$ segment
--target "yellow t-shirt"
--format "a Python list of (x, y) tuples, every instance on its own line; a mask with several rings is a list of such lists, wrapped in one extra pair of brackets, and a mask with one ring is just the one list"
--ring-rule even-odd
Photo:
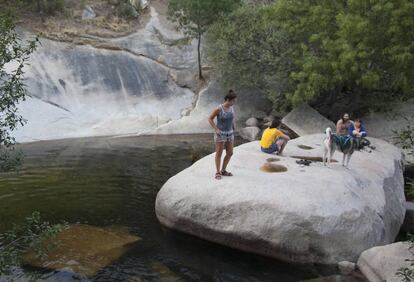
[(263, 132), (262, 137), (260, 142), (260, 146), (265, 149), (269, 148), (276, 140), (277, 138), (282, 136), (283, 134), (282, 132), (275, 128), (268, 128)]

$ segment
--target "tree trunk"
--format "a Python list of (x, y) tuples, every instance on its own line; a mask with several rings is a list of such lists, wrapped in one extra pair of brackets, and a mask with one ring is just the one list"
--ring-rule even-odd
[(44, 10), (43, 12), (44, 8), (43, 10), (44, 4), (44, 0), (37, 0), (37, 9), (41, 19), (42, 24), (43, 23), (45, 22), (44, 17)]
[(199, 74), (199, 78), (202, 79), (203, 79), (202, 73), (201, 60), (201, 49), (200, 51), (201, 45), (201, 32), (198, 32), (198, 60)]

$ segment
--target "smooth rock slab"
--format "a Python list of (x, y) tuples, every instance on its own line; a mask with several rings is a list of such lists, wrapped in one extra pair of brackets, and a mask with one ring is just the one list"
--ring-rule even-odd
[(406, 242), (399, 242), (393, 244), (372, 248), (363, 252), (358, 260), (357, 266), (370, 282), (380, 282), (384, 281), (391, 282), (400, 282), (404, 281), (401, 276), (396, 275), (397, 271), (401, 268), (405, 267), (411, 269), (410, 262), (405, 260), (408, 259), (414, 260), (414, 254), (409, 249), (410, 245)]
[(304, 104), (294, 109), (287, 115), (282, 119), (282, 123), (287, 127), (294, 132), (299, 136), (302, 136), (312, 134), (324, 133), (327, 127), (335, 128), (335, 124), (327, 119), (314, 109), (306, 104)]
[[(333, 264), (345, 260), (355, 262), (361, 252), (374, 246), (387, 244), (393, 242), (403, 221), (405, 213), (401, 159), (402, 155), (399, 149), (382, 140), (372, 138), (372, 143), (377, 149), (371, 153), (356, 151), (350, 162), (350, 169), (343, 168), (339, 163), (334, 163), (331, 169), (325, 167), (320, 163), (313, 163), (308, 167), (301, 167), (295, 163), (297, 159), (287, 156), (321, 156), (322, 133), (298, 138), (290, 142), (277, 164), (287, 167), (287, 172), (270, 173), (259, 170), (270, 156), (260, 151), (258, 141), (247, 143), (235, 148), (233, 157), (228, 168), (235, 176), (214, 180), (214, 154), (209, 155), (168, 180), (159, 192), (156, 201), (156, 213), (159, 220), (165, 226), (234, 248), (292, 262)], [(297, 146), (302, 144), (316, 149), (303, 150)], [(333, 158), (340, 159), (341, 155), (336, 153)]]

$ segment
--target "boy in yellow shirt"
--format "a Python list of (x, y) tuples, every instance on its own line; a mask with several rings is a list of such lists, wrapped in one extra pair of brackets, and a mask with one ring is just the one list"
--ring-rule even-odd
[(270, 126), (263, 132), (262, 137), (260, 143), (261, 149), (263, 152), (271, 154), (276, 152), (276, 154), (281, 155), (287, 143), (290, 139), (289, 137), (279, 130), (277, 128), (278, 122), (277, 120), (273, 120)]

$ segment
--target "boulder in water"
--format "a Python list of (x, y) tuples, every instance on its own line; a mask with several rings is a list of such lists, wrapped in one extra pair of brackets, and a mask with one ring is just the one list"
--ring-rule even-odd
[(410, 261), (406, 261), (407, 259), (414, 260), (414, 256), (410, 248), (410, 244), (406, 242), (398, 242), (390, 245), (375, 247), (363, 252), (358, 260), (358, 267), (368, 280), (374, 282), (382, 282), (380, 281), (394, 282), (403, 281), (402, 277), (398, 277), (396, 274), (399, 269), (405, 267), (410, 268), (411, 263)]
[[(258, 141), (247, 143), (235, 148), (233, 157), (228, 168), (235, 176), (214, 180), (214, 154), (209, 155), (168, 180), (159, 192), (156, 199), (156, 213), (160, 222), (167, 227), (234, 248), (292, 262), (335, 264), (344, 260), (355, 262), (361, 252), (374, 246), (392, 243), (398, 233), (404, 218), (405, 204), (401, 159), (402, 155), (399, 149), (384, 141), (372, 138), (372, 144), (378, 148), (371, 153), (356, 151), (352, 157), (349, 170), (334, 162), (331, 169), (325, 167), (319, 162), (313, 161), (309, 167), (301, 167), (296, 162), (297, 158), (307, 158), (316, 160), (322, 156), (323, 133), (298, 138), (289, 142), (283, 154), (277, 164), (285, 167), (284, 172), (272, 173), (261, 169), (271, 155), (261, 152)], [(302, 145), (312, 149), (303, 149), (298, 146)], [(335, 158), (342, 158), (337, 152)]]

